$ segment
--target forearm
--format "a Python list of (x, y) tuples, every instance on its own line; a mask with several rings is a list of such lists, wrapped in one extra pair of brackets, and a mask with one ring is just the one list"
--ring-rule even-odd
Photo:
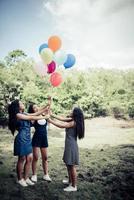
[(60, 128), (69, 128), (74, 127), (74, 121), (68, 122), (63, 122), (54, 120), (50, 118), (49, 117), (48, 122), (49, 122), (56, 126)]
[(30, 121), (43, 119), (47, 119), (51, 116), (48, 115), (44, 116), (40, 115), (42, 116), (35, 116), (27, 114), (28, 115), (18, 113), (17, 116), (16, 114), (17, 119), (28, 120)]
[(38, 116), (46, 112), (47, 108), (48, 107), (40, 109), (38, 109), (40, 110), (34, 113), (29, 114), (29, 115), (34, 116)]
[(63, 117), (52, 114), (51, 117), (52, 117), (59, 120), (64, 122), (68, 122), (72, 120), (72, 118), (68, 117), (70, 118), (64, 117)]
[(56, 121), (49, 118), (48, 121), (50, 123), (54, 125), (59, 128), (64, 128), (66, 127), (62, 125), (61, 122)]
[(44, 106), (39, 108), (39, 111), (44, 110), (50, 109), (51, 103), (51, 98), (49, 98), (48, 101), (47, 105)]
[(48, 116), (30, 116), (31, 119), (29, 120), (35, 120), (48, 119)]

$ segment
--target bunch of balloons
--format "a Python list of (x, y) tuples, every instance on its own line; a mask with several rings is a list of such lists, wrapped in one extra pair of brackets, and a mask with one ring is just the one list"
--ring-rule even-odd
[(39, 76), (45, 76), (46, 73), (50, 74), (50, 81), (51, 85), (55, 87), (59, 86), (62, 82), (63, 81), (62, 76), (59, 72), (56, 72), (57, 67), (61, 65), (63, 65), (65, 69), (71, 68), (75, 63), (76, 60), (74, 55), (72, 54), (66, 54), (64, 51), (60, 50), (62, 43), (61, 39), (57, 36), (52, 36), (48, 39), (48, 43), (46, 43), (42, 44), (39, 48), (39, 53), (43, 61), (37, 64), (36, 63), (35, 70)]

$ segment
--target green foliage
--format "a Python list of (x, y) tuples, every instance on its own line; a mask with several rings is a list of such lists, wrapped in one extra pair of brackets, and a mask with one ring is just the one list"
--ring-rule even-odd
[(110, 102), (111, 114), (114, 115), (115, 118), (123, 118), (125, 113), (125, 107), (122, 106), (120, 102), (116, 101), (112, 101), (114, 102)]
[(78, 71), (75, 69), (61, 70), (62, 75), (64, 80), (60, 87), (54, 88), (50, 85), (49, 80), (49, 75), (43, 78), (40, 77), (33, 71), (34, 61), (27, 57), (23, 51), (19, 50), (14, 51), (10, 52), (3, 62), (0, 62), (0, 116), (7, 116), (7, 106), (9, 102), (16, 98), (20, 98), (27, 106), (30, 101), (35, 102), (42, 105), (46, 104), (48, 95), (52, 95), (53, 99), (52, 109), (56, 113), (67, 113), (76, 105), (80, 106), (84, 111), (86, 118), (93, 117), (112, 115), (116, 117), (121, 117), (128, 116), (132, 118), (134, 117), (134, 70), (123, 71), (115, 70), (93, 69), (87, 70), (86, 72)]
[(134, 118), (134, 102), (132, 103), (130, 103), (128, 107), (128, 113), (129, 117)]
[(19, 61), (24, 60), (27, 56), (22, 50), (16, 49), (18, 50), (14, 50), (8, 53), (9, 54), (5, 57), (5, 61), (7, 66), (11, 66), (18, 62)]

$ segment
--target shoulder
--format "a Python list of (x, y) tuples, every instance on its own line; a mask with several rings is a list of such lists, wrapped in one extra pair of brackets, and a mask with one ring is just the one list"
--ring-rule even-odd
[(73, 119), (71, 122), (70, 120), (70, 123), (72, 126), (73, 129), (76, 125), (76, 123)]
[(17, 113), (16, 116), (17, 119), (20, 120), (29, 120), (29, 118), (28, 114), (24, 113)]
[(67, 126), (66, 127), (67, 129), (71, 129), (75, 127), (75, 121), (71, 120), (73, 121), (67, 122), (66, 121)]

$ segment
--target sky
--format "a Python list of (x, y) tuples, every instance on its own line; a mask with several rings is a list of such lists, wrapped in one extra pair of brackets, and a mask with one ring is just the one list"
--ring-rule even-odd
[(43, 43), (47, 42), (49, 37), (53, 35), (58, 35), (62, 40), (62, 49), (67, 53), (71, 53), (75, 55), (76, 59), (75, 67), (86, 70), (88, 68), (102, 67), (107, 68), (116, 68), (123, 69), (134, 68), (134, 0), (0, 0), (0, 61), (11, 51), (17, 49), (21, 49), (29, 56), (38, 61), (40, 57), (38, 53), (39, 46)]

